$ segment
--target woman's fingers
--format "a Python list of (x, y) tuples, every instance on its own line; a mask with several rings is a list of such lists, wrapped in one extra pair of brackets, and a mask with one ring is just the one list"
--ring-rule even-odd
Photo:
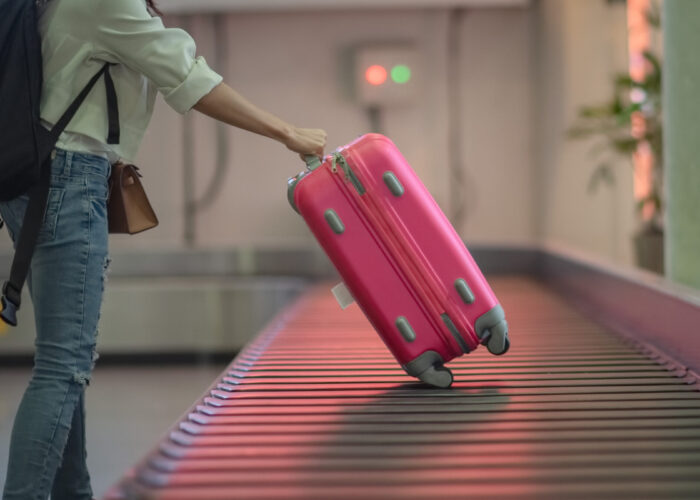
[(286, 145), (289, 149), (300, 154), (302, 157), (306, 154), (314, 154), (322, 157), (326, 146), (327, 134), (323, 129), (313, 129), (295, 128)]

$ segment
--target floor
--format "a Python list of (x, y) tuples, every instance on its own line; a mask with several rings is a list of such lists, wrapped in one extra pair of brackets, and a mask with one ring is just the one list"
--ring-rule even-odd
[[(120, 367), (110, 366), (100, 367), (98, 362), (86, 398), (88, 458), (95, 496), (99, 498), (140, 458), (152, 448), (159, 438), (190, 406), (223, 370), (226, 365), (190, 365), (158, 367)], [(10, 434), (15, 412), (31, 373), (31, 368), (0, 368), (0, 491), (4, 485)]]

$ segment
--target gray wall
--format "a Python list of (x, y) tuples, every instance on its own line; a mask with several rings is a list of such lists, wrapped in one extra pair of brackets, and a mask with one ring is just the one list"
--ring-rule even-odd
[[(341, 53), (348, 47), (368, 41), (413, 40), (420, 54), (425, 85), (419, 100), (412, 106), (387, 110), (385, 117), (386, 133), (392, 137), (444, 209), (448, 210), (449, 186), (447, 140), (447, 12), (443, 10), (401, 10), (312, 13), (235, 13), (225, 15), (227, 59), (226, 81), (254, 102), (299, 126), (322, 127), (328, 129), (330, 149), (345, 143), (370, 129), (364, 110), (352, 102), (344, 89)], [(461, 26), (463, 129), (462, 137), (468, 216), (459, 230), (472, 242), (530, 243), (534, 240), (533, 165), (531, 157), (532, 109), (531, 28), (527, 8), (470, 10)], [(231, 168), (218, 202), (197, 217), (197, 246), (201, 248), (249, 247), (296, 248), (316, 245), (301, 220), (289, 207), (285, 195), (286, 179), (303, 168), (297, 157), (275, 142), (230, 128)], [(161, 226), (140, 236), (111, 236), (112, 249), (177, 249), (183, 246), (182, 118), (160, 101), (136, 162), (142, 166), (144, 184), (161, 220)], [(195, 192), (202, 193), (214, 170), (214, 123), (202, 115), (194, 116), (196, 173)], [(213, 66), (213, 18), (209, 14), (187, 19), (176, 15), (165, 20), (170, 25), (188, 23), (202, 53)], [(7, 236), (2, 233), (0, 245), (8, 246)]]
[(534, 104), (536, 109), (534, 125), (537, 129), (535, 164), (538, 179), (535, 216), (538, 239), (544, 243), (572, 247), (624, 264), (633, 264), (631, 238), (635, 228), (632, 169), (630, 160), (622, 159), (610, 162), (615, 167), (616, 179), (613, 186), (602, 185), (596, 192), (590, 193), (587, 188), (592, 171), (601, 162), (592, 153), (596, 140), (576, 141), (566, 140), (565, 131), (573, 124), (580, 106), (606, 102), (612, 95), (612, 76), (627, 69), (626, 11), (623, 3), (610, 3), (603, 0), (539, 0), (535, 6), (535, 36), (533, 40), (536, 59)]
[[(579, 106), (608, 98), (610, 75), (626, 66), (625, 7), (602, 0), (539, 0), (530, 7), (468, 9), (460, 29), (460, 114), (462, 122), (461, 147), (467, 217), (457, 228), (469, 243), (519, 245), (539, 242), (572, 246), (623, 263), (631, 262), (630, 236), (635, 226), (630, 169), (622, 163), (615, 187), (590, 194), (585, 190), (596, 161), (589, 157), (590, 143), (566, 141), (564, 133)], [(386, 129), (444, 209), (451, 212), (447, 118), (452, 104), (448, 101), (447, 9), (315, 11), (218, 14), (225, 25), (226, 80), (248, 98), (297, 125), (327, 128), (331, 149), (370, 129), (366, 114), (346, 94), (341, 53), (350, 46), (369, 41), (413, 40), (420, 54), (425, 87), (413, 106), (386, 110)], [(285, 195), (285, 180), (303, 167), (295, 156), (278, 143), (230, 128), (226, 134), (231, 147), (230, 168), (217, 203), (197, 216), (197, 249), (312, 248), (316, 246), (302, 221), (289, 209)], [(137, 236), (111, 236), (112, 250), (177, 250), (183, 248), (182, 118), (160, 101), (136, 162), (142, 166), (143, 180), (162, 223), (159, 228)], [(201, 194), (214, 172), (215, 124), (193, 111), (195, 175), (195, 191)], [(173, 15), (165, 19), (167, 24), (188, 26), (208, 60), (214, 65), (214, 20), (211, 14), (190, 16)], [(9, 250), (9, 238), (0, 232), (0, 252)]]

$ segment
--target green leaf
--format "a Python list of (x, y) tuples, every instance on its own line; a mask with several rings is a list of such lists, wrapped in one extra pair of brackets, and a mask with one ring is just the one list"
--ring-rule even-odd
[(645, 49), (642, 54), (645, 59), (652, 65), (654, 70), (661, 73), (661, 64), (659, 59), (655, 53), (648, 49)]
[(630, 75), (626, 73), (620, 73), (615, 77), (614, 81), (614, 85), (617, 91), (625, 90), (629, 90), (633, 88), (636, 88), (640, 83), (633, 79)]
[(625, 105), (620, 97), (621, 96), (615, 95), (614, 100), (613, 98), (612, 106), (610, 110), (613, 115), (616, 116), (624, 109)]
[(603, 182), (612, 187), (615, 183), (615, 176), (609, 164), (601, 164), (595, 168), (590, 177), (587, 188), (587, 192), (590, 194), (595, 193), (599, 185)]
[(647, 21), (652, 28), (659, 29), (661, 26), (661, 18), (660, 7), (657, 1), (652, 1), (645, 15)]
[(617, 116), (617, 122), (621, 125), (626, 125), (631, 124), (631, 117), (633, 113), (641, 111), (642, 107), (642, 103), (632, 103), (620, 111)]
[(649, 204), (651, 204), (654, 210), (655, 215), (660, 213), (662, 208), (662, 202), (661, 198), (659, 194), (655, 189), (652, 192), (643, 198), (639, 199), (636, 204), (636, 208), (638, 212), (642, 212), (645, 207)]
[(600, 105), (590, 106), (584, 106), (579, 109), (579, 116), (585, 118), (602, 118), (607, 117), (614, 116), (616, 112), (617, 103), (613, 102)]
[(640, 142), (637, 138), (631, 137), (623, 138), (612, 139), (612, 143), (615, 151), (622, 154), (631, 154), (637, 151)]

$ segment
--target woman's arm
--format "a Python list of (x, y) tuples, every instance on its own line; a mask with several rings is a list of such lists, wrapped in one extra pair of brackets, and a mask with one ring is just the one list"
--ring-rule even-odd
[(91, 35), (98, 54), (104, 54), (106, 60), (119, 62), (144, 75), (153, 83), (169, 105), (182, 114), (193, 108), (205, 114), (227, 123), (280, 141), (291, 150), (303, 154), (322, 154), (326, 143), (326, 134), (322, 130), (297, 128), (258, 108), (222, 82), (222, 78), (208, 67), (204, 59), (196, 56), (196, 46), (190, 35), (181, 29), (164, 27), (161, 19), (150, 15), (143, 0), (97, 0), (96, 11), (98, 22), (94, 23), (94, 31)]
[(220, 121), (276, 140), (284, 144), (287, 148), (300, 154), (312, 154), (322, 156), (326, 145), (326, 132), (319, 129), (308, 129), (294, 127), (268, 112), (261, 109), (254, 105), (225, 83), (220, 83), (194, 105), (194, 109)]

